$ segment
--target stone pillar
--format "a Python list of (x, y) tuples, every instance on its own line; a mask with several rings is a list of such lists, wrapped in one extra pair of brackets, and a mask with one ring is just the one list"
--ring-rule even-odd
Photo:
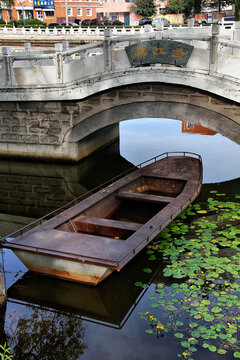
[(63, 79), (62, 59), (62, 55), (63, 45), (61, 43), (57, 43), (56, 45), (55, 43), (55, 60), (54, 58), (55, 63), (57, 79), (56, 79), (58, 83), (62, 83)]
[[(63, 52), (69, 49), (69, 42), (68, 40), (64, 40), (63, 42), (62, 40), (62, 46)], [(64, 57), (64, 62), (67, 63), (69, 62), (69, 57), (67, 56)]]
[(215, 25), (215, 23), (212, 27), (212, 37), (210, 41), (210, 60), (209, 69), (210, 73), (211, 71), (215, 72), (217, 71), (218, 55), (218, 38), (220, 30), (220, 29), (219, 25)]
[(104, 58), (105, 70), (106, 72), (110, 72), (112, 69), (112, 64), (111, 43), (110, 38), (111, 40), (112, 30), (109, 28), (105, 28), (104, 31)]
[(163, 31), (164, 29), (164, 21), (162, 21), (158, 20), (156, 23), (156, 31)]
[[(236, 21), (238, 22), (235, 22), (235, 27), (233, 31), (233, 40), (236, 41), (240, 41), (240, 21)], [(238, 56), (240, 55), (240, 50), (238, 49), (233, 49), (233, 55)]]
[(2, 47), (3, 62), (3, 66), (5, 77), (5, 85), (7, 86), (12, 85), (12, 74), (11, 63), (10, 52), (10, 48), (8, 47)]
[(150, 32), (153, 30), (152, 26), (150, 24), (146, 24), (145, 26), (144, 24), (144, 31), (145, 33)]
[[(28, 55), (32, 54), (31, 53), (31, 43), (29, 42), (25, 43), (24, 42), (24, 46), (25, 52)], [(25, 60), (24, 62), (24, 66), (27, 67), (33, 67), (35, 63), (34, 60)]]
[(193, 18), (191, 18), (187, 20), (187, 26), (190, 27), (194, 27), (195, 19)]
[(28, 43), (24, 43), (24, 48), (26, 53), (29, 54), (30, 54), (31, 48), (31, 43), (27, 42)]

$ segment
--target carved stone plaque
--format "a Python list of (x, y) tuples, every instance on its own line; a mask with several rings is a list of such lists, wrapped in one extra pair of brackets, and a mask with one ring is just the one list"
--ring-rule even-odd
[(133, 44), (125, 48), (127, 55), (132, 67), (136, 66), (147, 65), (156, 63), (169, 64), (182, 67), (186, 65), (192, 53), (194, 47), (191, 45), (183, 43), (178, 41), (164, 40), (152, 40), (150, 41), (143, 41), (139, 43)]

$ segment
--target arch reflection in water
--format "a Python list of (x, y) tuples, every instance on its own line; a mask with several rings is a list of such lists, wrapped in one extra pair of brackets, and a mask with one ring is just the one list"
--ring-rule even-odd
[(120, 122), (120, 154), (129, 161), (135, 165), (148, 158), (150, 158), (156, 154), (166, 151), (191, 151), (200, 154), (203, 160), (203, 183), (214, 183), (233, 179), (239, 177), (240, 161), (240, 146), (236, 143), (218, 133), (212, 136), (195, 133), (182, 133), (182, 122), (176, 120), (156, 118), (144, 118)]

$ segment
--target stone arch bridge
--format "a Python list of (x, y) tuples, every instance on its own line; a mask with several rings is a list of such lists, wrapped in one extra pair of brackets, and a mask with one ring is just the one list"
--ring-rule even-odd
[(106, 31), (105, 40), (89, 45), (85, 45), (70, 49), (57, 45), (54, 52), (33, 52), (27, 43), (23, 53), (12, 52), (7, 48), (3, 48), (0, 62), (0, 155), (77, 161), (110, 142), (118, 136), (118, 122), (128, 119), (146, 117), (168, 118), (193, 122), (210, 128), (240, 143), (240, 30), (237, 23), (232, 33), (221, 33), (217, 27), (197, 29), (191, 28), (168, 31), (161, 30), (133, 36), (113, 37)]

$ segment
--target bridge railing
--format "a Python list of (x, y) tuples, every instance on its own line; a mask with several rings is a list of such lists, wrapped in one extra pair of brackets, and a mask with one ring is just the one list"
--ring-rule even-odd
[[(128, 59), (124, 50), (127, 45), (141, 41), (159, 39), (177, 40), (191, 44), (194, 46), (193, 54), (186, 68), (190, 71), (222, 76), (229, 76), (239, 81), (240, 75), (239, 63), (240, 57), (240, 29), (236, 29), (233, 35), (233, 40), (226, 39), (220, 35), (221, 26), (213, 26), (210, 33), (203, 29), (197, 33), (195, 28), (189, 28), (174, 30), (169, 30), (151, 31), (151, 27), (145, 27), (143, 34), (136, 34), (120, 36), (112, 36), (111, 29), (105, 29), (105, 35), (104, 40), (86, 45), (82, 45), (74, 48), (68, 48), (67, 43), (63, 47), (62, 44), (56, 44), (54, 51), (41, 52), (32, 51), (30, 47), (26, 47), (26, 52), (11, 52), (10, 48), (3, 47), (0, 57), (0, 86), (37, 86), (57, 86), (63, 84), (70, 84), (76, 81), (80, 82), (89, 80), (95, 80), (110, 73), (114, 74), (125, 71), (132, 72), (137, 70), (131, 67)], [(163, 65), (171, 71), (177, 67)]]
[[(31, 27), (27, 28), (23, 27), (19, 28), (13, 27), (0, 27), (0, 34), (17, 35), (47, 35), (52, 36), (61, 35), (100, 36), (104, 36), (104, 32), (107, 27), (69, 27), (59, 27), (48, 28), (50, 27), (42, 28), (41, 27), (35, 28)], [(115, 36), (131, 35), (140, 34), (144, 34), (145, 30), (144, 26), (136, 27), (137, 26), (125, 27), (118, 27), (114, 26), (112, 29), (112, 35)], [(229, 24), (223, 23), (220, 27), (220, 31), (223, 35), (224, 33), (229, 34), (235, 29), (235, 23)], [(176, 30), (182, 30), (186, 29), (186, 25), (172, 25), (168, 26), (163, 26), (163, 29), (167, 31)], [(211, 33), (212, 25), (208, 26), (200, 25), (194, 28), (198, 32), (203, 32)], [(153, 27), (151, 25), (151, 30), (152, 32), (160, 30), (157, 26)]]

